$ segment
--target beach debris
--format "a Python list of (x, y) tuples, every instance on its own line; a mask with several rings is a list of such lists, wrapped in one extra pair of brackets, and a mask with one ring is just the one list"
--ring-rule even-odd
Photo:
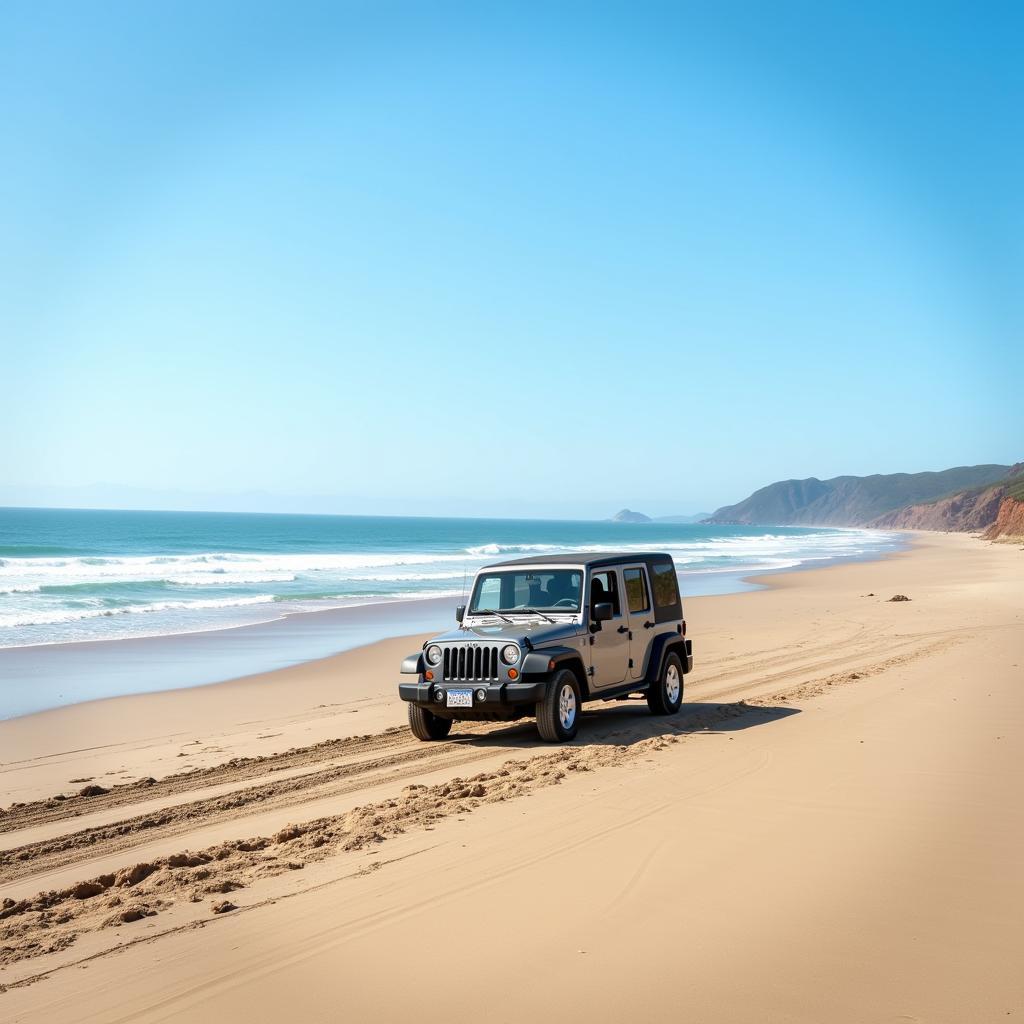
[(214, 883), (206, 887), (207, 892), (213, 894), (226, 894), (245, 887), (243, 883), (233, 879), (225, 879)]
[(155, 865), (146, 862), (142, 862), (123, 869), (117, 873), (114, 880), (114, 884), (119, 887), (132, 886), (146, 878), (157, 869)]
[(118, 911), (106, 919), (103, 923), (103, 927), (118, 926), (140, 920), (146, 917), (155, 916), (158, 911), (145, 904), (134, 904)]
[(100, 881), (82, 881), (73, 886), (70, 893), (73, 898), (81, 900), (86, 899), (104, 892), (106, 888)]
[(238, 909), (236, 905), (227, 900), (214, 903), (211, 908), (214, 914), (223, 914)]
[(213, 859), (210, 855), (203, 853), (192, 853), (186, 850), (185, 852), (171, 855), (167, 857), (167, 865), (174, 868), (183, 867), (194, 867), (208, 863)]
[(78, 794), (81, 797), (90, 797), (104, 795), (110, 792), (108, 789), (96, 784), (90, 784), (92, 785), (87, 785), (80, 790)]
[(908, 602), (911, 600), (908, 596), (901, 594), (897, 594), (889, 599), (889, 602)]

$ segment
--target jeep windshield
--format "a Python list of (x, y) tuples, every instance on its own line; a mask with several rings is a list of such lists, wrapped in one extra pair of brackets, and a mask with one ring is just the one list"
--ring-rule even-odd
[(477, 577), (469, 607), (469, 615), (495, 614), (500, 616), (537, 614), (543, 617), (558, 613), (575, 614), (579, 612), (581, 604), (583, 569), (547, 569), (523, 570), (497, 570), (484, 572)]

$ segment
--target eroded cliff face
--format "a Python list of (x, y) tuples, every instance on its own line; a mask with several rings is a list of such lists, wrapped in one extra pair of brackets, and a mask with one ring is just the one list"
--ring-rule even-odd
[(967, 490), (930, 502), (911, 505), (875, 518), (868, 525), (872, 527), (894, 529), (914, 529), (953, 532), (983, 532), (987, 539), (1024, 536), (1024, 496), (1020, 492), (1020, 480), (1024, 479), (1024, 463), (1018, 463), (1010, 468), (1007, 478), (989, 487)]
[(1006, 465), (987, 464), (978, 466), (958, 467), (939, 472), (880, 474), (862, 477), (842, 476), (824, 480), (814, 478), (780, 481), (761, 488), (738, 504), (721, 507), (710, 517), (709, 522), (730, 524), (856, 526), (875, 525), (875, 520), (894, 515), (910, 506), (930, 504), (951, 495), (971, 493), (999, 485), (1014, 470)]
[(991, 487), (977, 493), (964, 492), (931, 503), (912, 505), (877, 518), (868, 525), (874, 527), (892, 529), (913, 529), (943, 531), (968, 532), (984, 530), (995, 522), (1005, 494), (1005, 487)]
[(1017, 500), (1011, 497), (1005, 497), (1001, 502), (994, 522), (985, 531), (984, 538), (991, 540), (1024, 540), (1024, 501)]

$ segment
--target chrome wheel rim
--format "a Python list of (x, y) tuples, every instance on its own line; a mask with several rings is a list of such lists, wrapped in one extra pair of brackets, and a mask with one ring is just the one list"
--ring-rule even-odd
[(680, 679), (678, 670), (674, 664), (668, 667), (666, 674), (665, 684), (666, 696), (670, 704), (674, 704), (679, 699), (681, 691)]
[(571, 728), (574, 722), (576, 716), (577, 706), (576, 696), (572, 686), (568, 684), (564, 684), (559, 695), (559, 718), (562, 729), (567, 730)]

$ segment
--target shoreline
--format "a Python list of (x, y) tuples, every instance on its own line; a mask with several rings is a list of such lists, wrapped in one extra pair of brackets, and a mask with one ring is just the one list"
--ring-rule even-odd
[[(51, 710), (117, 697), (214, 686), (255, 675), (313, 662), (388, 639), (440, 631), (455, 595), (366, 602), (311, 611), (288, 611), (264, 621), (167, 634), (111, 639), (91, 639), (0, 648), (0, 676), (13, 691), (19, 688), (31, 694), (31, 699), (4, 694), (10, 708), (0, 715), (0, 723)], [(896, 548), (864, 555), (807, 559), (794, 566), (753, 572), (726, 569), (684, 574), (680, 579), (684, 601), (770, 590), (778, 579), (794, 574), (886, 559), (912, 545), (912, 531), (882, 531), (903, 541)], [(66, 701), (64, 680), (73, 674), (77, 685), (87, 689), (90, 682), (102, 692)], [(700, 583), (712, 577), (725, 585), (704, 593)]]
[(741, 576), (793, 566), (806, 559), (848, 554), (861, 555), (888, 544), (886, 532), (829, 527), (766, 527), (680, 524), (444, 519), (341, 517), (199, 515), (182, 519), (174, 514), (28, 510), (19, 514), (0, 508), (0, 533), (5, 541), (0, 566), (0, 644), (42, 648), (61, 643), (166, 636), (268, 623), (294, 614), (455, 594), (464, 580), (483, 565), (525, 553), (594, 550), (666, 550), (673, 554), (678, 570), (697, 582), (692, 593), (746, 588)]
[[(0, 747), (12, 755), (0, 762), (0, 776), (23, 765), (33, 775), (51, 758), (61, 765), (63, 756), (84, 747), (79, 738), (90, 735), (97, 750), (132, 748), (133, 754), (113, 776), (156, 775), (171, 756), (189, 755), (184, 764), (212, 765), (229, 737), (232, 749), (247, 756), (266, 750), (265, 736), (291, 737), (296, 744), (352, 734), (353, 729), (382, 729), (405, 724), (405, 706), (396, 695), (400, 661), (443, 626), (434, 614), (429, 630), (411, 630), (304, 661), (195, 686), (179, 686), (107, 696), (51, 707), (0, 720)], [(901, 549), (867, 560), (846, 559), (834, 564), (761, 576), (762, 585), (754, 591), (689, 598), (684, 603), (699, 667), (706, 638), (701, 636), (701, 621), (735, 617), (740, 621), (768, 617), (773, 600), (794, 596), (799, 600), (827, 586), (828, 582), (909, 559), (929, 545), (930, 536), (923, 533)], [(197, 738), (212, 749), (196, 758), (182, 740), (195, 747)], [(62, 772), (42, 767), (42, 775), (57, 784)], [(959, 534), (953, 543), (979, 544), (975, 539)], [(429, 603), (450, 609), (446, 599), (434, 599)], [(772, 644), (769, 631), (764, 644)]]

